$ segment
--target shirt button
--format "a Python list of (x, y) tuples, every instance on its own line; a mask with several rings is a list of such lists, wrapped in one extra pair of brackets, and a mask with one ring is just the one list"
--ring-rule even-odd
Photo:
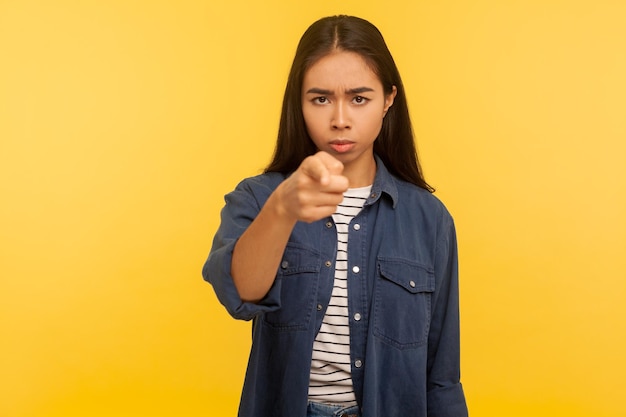
[(375, 197), (376, 199), (377, 195), (376, 193), (372, 193), (370, 196), (370, 198), (374, 199)]
[(283, 261), (281, 264), (281, 268), (286, 269), (289, 265), (288, 261)]
[(333, 224), (331, 221), (327, 221), (325, 224), (325, 225), (327, 228), (331, 228)]
[(352, 269), (353, 273), (359, 273), (360, 269), (358, 266), (354, 266)]
[(415, 281), (411, 280), (409, 283), (409, 285), (413, 288), (417, 287), (416, 286), (416, 285)]
[(327, 260), (326, 262), (325, 260), (325, 265), (326, 267), (330, 267), (332, 265), (331, 261)]
[(354, 320), (356, 321), (360, 321), (361, 319), (361, 314), (359, 313), (355, 313), (354, 316)]
[(354, 224), (353, 229), (357, 231), (360, 230), (360, 224)]
[(321, 304), (317, 304), (317, 310), (320, 311), (322, 310), (323, 306)]
[(362, 361), (358, 359), (356, 360), (355, 360), (354, 364), (356, 368), (361, 368), (362, 366)]

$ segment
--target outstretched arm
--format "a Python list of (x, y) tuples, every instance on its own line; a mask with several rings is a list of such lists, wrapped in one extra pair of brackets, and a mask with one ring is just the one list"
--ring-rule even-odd
[(278, 267), (291, 232), (297, 221), (312, 222), (333, 214), (343, 198), (343, 193), (348, 189), (348, 179), (341, 175), (344, 167), (339, 160), (324, 152), (320, 152), (305, 159), (294, 173), (279, 185), (270, 196), (256, 218), (242, 235), (235, 246), (232, 258), (231, 269), (234, 284), (242, 300), (248, 302), (258, 302), (266, 295), (274, 281)]

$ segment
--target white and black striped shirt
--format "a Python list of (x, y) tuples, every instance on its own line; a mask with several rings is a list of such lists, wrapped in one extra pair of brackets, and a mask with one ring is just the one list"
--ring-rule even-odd
[(333, 290), (320, 330), (314, 342), (308, 396), (310, 401), (331, 404), (349, 405), (356, 405), (351, 376), (350, 341), (348, 310), (348, 286), (347, 279), (348, 257), (348, 227), (351, 221), (361, 210), (370, 193), (371, 186), (359, 188), (354, 188), (346, 191), (342, 203), (338, 205), (336, 213), (332, 216), (336, 226), (338, 239)]

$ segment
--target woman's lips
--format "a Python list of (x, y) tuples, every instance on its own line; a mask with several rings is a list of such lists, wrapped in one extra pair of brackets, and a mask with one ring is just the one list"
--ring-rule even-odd
[(334, 140), (330, 142), (330, 145), (332, 149), (339, 153), (343, 153), (347, 152), (352, 149), (355, 145), (355, 142), (353, 142), (349, 140)]

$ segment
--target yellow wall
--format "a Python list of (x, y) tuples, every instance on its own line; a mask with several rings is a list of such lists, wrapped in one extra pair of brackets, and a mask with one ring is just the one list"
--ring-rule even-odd
[(457, 219), (462, 267), (462, 372), (472, 416), (624, 416), (626, 331), (626, 1), (616, 0), (311, 1), (162, 1), (0, 0), (0, 415), (4, 417), (109, 416), (234, 416), (249, 348), (249, 324), (229, 319), (199, 274), (218, 221), (223, 196), (240, 178), (258, 173), (271, 156), (286, 75), (298, 38), (311, 21), (328, 14), (347, 13), (369, 18), (383, 31), (404, 77), (426, 174)]

